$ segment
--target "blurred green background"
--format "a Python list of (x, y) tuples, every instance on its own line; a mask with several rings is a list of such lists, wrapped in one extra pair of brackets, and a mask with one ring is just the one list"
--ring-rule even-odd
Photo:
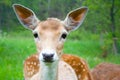
[(56, 17), (62, 20), (66, 17), (67, 13), (72, 10), (78, 8), (82, 6), (87, 6), (89, 9), (88, 13), (85, 19), (85, 20), (79, 29), (73, 32), (71, 32), (67, 39), (65, 43), (64, 50), (65, 53), (68, 53), (72, 54), (77, 55), (85, 59), (88, 63), (91, 69), (95, 67), (98, 64), (102, 62), (108, 62), (118, 64), (120, 64), (120, 0), (0, 0), (0, 80), (4, 79), (5, 80), (23, 80), (23, 63), (26, 58), (31, 55), (35, 53), (36, 53), (36, 48), (31, 31), (27, 30), (23, 27), (22, 26), (17, 19), (15, 14), (12, 8), (12, 4), (17, 3), (17, 4), (21, 4), (33, 10), (37, 16), (40, 20), (44, 20), (49, 17)]

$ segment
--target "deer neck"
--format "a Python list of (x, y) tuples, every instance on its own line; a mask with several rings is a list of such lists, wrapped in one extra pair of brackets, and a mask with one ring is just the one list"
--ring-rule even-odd
[(40, 75), (40, 80), (57, 80), (58, 70), (58, 61), (51, 63), (40, 62), (40, 73), (43, 73), (41, 74)]

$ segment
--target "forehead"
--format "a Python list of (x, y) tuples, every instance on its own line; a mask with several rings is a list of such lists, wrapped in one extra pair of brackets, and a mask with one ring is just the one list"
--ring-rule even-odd
[(59, 19), (55, 18), (49, 18), (45, 21), (43, 21), (39, 23), (38, 27), (37, 27), (40, 32), (42, 31), (46, 31), (57, 32), (61, 31), (65, 29), (62, 23)]

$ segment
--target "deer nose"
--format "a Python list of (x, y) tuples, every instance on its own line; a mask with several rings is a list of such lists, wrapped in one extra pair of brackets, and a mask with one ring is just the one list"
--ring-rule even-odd
[(50, 54), (46, 53), (42, 53), (43, 58), (44, 62), (53, 62), (54, 53), (48, 53)]

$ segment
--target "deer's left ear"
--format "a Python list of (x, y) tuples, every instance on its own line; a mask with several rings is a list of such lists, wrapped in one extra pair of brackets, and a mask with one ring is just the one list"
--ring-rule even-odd
[(83, 8), (79, 8), (68, 13), (67, 16), (63, 22), (65, 26), (68, 31), (76, 30), (82, 23), (83, 22), (85, 17), (88, 10), (88, 8), (86, 7), (81, 7)]

